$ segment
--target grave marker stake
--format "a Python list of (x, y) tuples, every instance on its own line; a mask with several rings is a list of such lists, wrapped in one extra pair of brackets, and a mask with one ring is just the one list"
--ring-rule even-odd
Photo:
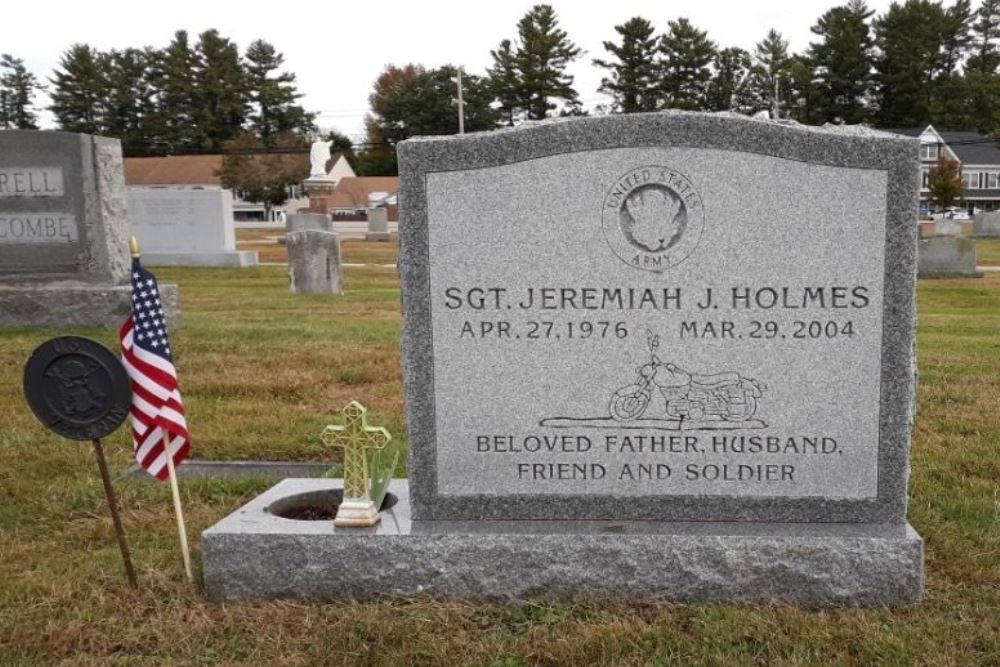
[(92, 443), (100, 472), (107, 500), (109, 505), (118, 544), (122, 557), (125, 569), (130, 585), (134, 588), (138, 587), (137, 579), (131, 559), (129, 548), (119, 512), (117, 498), (112, 485), (106, 461), (101, 444), (100, 439), (93, 439)]
[(116, 430), (128, 418), (131, 401), (131, 393), (127, 373), (120, 360), (108, 349), (96, 341), (76, 336), (60, 336), (42, 343), (31, 355), (25, 365), (23, 379), (24, 396), (32, 412), (45, 427), (61, 436), (78, 441), (91, 441), (95, 453), (123, 562), (130, 585), (137, 589), (137, 581), (120, 516), (117, 498), (112, 485), (100, 439)]

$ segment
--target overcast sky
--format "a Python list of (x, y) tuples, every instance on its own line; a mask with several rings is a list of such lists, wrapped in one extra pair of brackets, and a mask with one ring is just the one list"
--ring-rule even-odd
[[(463, 66), (471, 73), (482, 73), (491, 61), (489, 53), (502, 39), (516, 37), (516, 22), (536, 1), (528, 0), (482, 2), (443, 0), (353, 0), (349, 2), (262, 2), (247, 0), (238, 3), (186, 0), (164, 2), (51, 0), (37, 4), (26, 0), (4, 0), (0, 16), (0, 50), (24, 59), (29, 68), (46, 81), (71, 43), (84, 42), (100, 49), (167, 45), (176, 30), (185, 29), (193, 35), (212, 27), (239, 44), (241, 51), (256, 38), (268, 39), (286, 57), (285, 67), (296, 75), (304, 107), (319, 112), (318, 125), (360, 138), (371, 84), (386, 63), (416, 62), (432, 68), (449, 63)], [(571, 66), (577, 89), (586, 108), (606, 100), (596, 92), (603, 71), (591, 65), (591, 59), (606, 57), (602, 42), (616, 37), (613, 27), (636, 15), (649, 19), (660, 32), (666, 29), (668, 20), (686, 16), (720, 46), (738, 46), (749, 49), (772, 27), (782, 32), (795, 52), (806, 47), (812, 37), (810, 28), (824, 11), (847, 0), (689, 0), (679, 3), (649, 0), (613, 0), (605, 2), (575, 2), (556, 0), (551, 3), (570, 38), (587, 53)], [(891, 0), (867, 0), (870, 7), (882, 14)]]

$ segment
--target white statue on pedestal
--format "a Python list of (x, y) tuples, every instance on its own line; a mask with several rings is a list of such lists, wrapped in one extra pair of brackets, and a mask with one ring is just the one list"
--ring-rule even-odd
[(330, 148), (332, 145), (332, 141), (320, 141), (318, 140), (312, 143), (310, 151), (311, 168), (310, 179), (325, 179), (328, 175), (326, 168), (326, 164), (330, 158)]

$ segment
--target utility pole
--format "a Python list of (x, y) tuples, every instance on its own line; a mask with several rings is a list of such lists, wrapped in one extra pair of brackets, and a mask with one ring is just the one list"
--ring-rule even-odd
[(776, 120), (780, 119), (780, 100), (779, 77), (776, 73), (774, 83), (774, 93), (773, 106), (772, 119)]
[(457, 70), (457, 88), (458, 110), (458, 114), (459, 134), (464, 134), (464, 109), (463, 94), (462, 79), (464, 66), (459, 66)]

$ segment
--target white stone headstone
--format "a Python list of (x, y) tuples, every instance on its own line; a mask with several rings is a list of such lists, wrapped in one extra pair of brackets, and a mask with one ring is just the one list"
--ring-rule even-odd
[(236, 250), (233, 210), (233, 196), (229, 190), (220, 189), (130, 188), (128, 192), (129, 208), (133, 231), (139, 240), (146, 263), (164, 265), (216, 266), (248, 266), (257, 264), (257, 252)]

